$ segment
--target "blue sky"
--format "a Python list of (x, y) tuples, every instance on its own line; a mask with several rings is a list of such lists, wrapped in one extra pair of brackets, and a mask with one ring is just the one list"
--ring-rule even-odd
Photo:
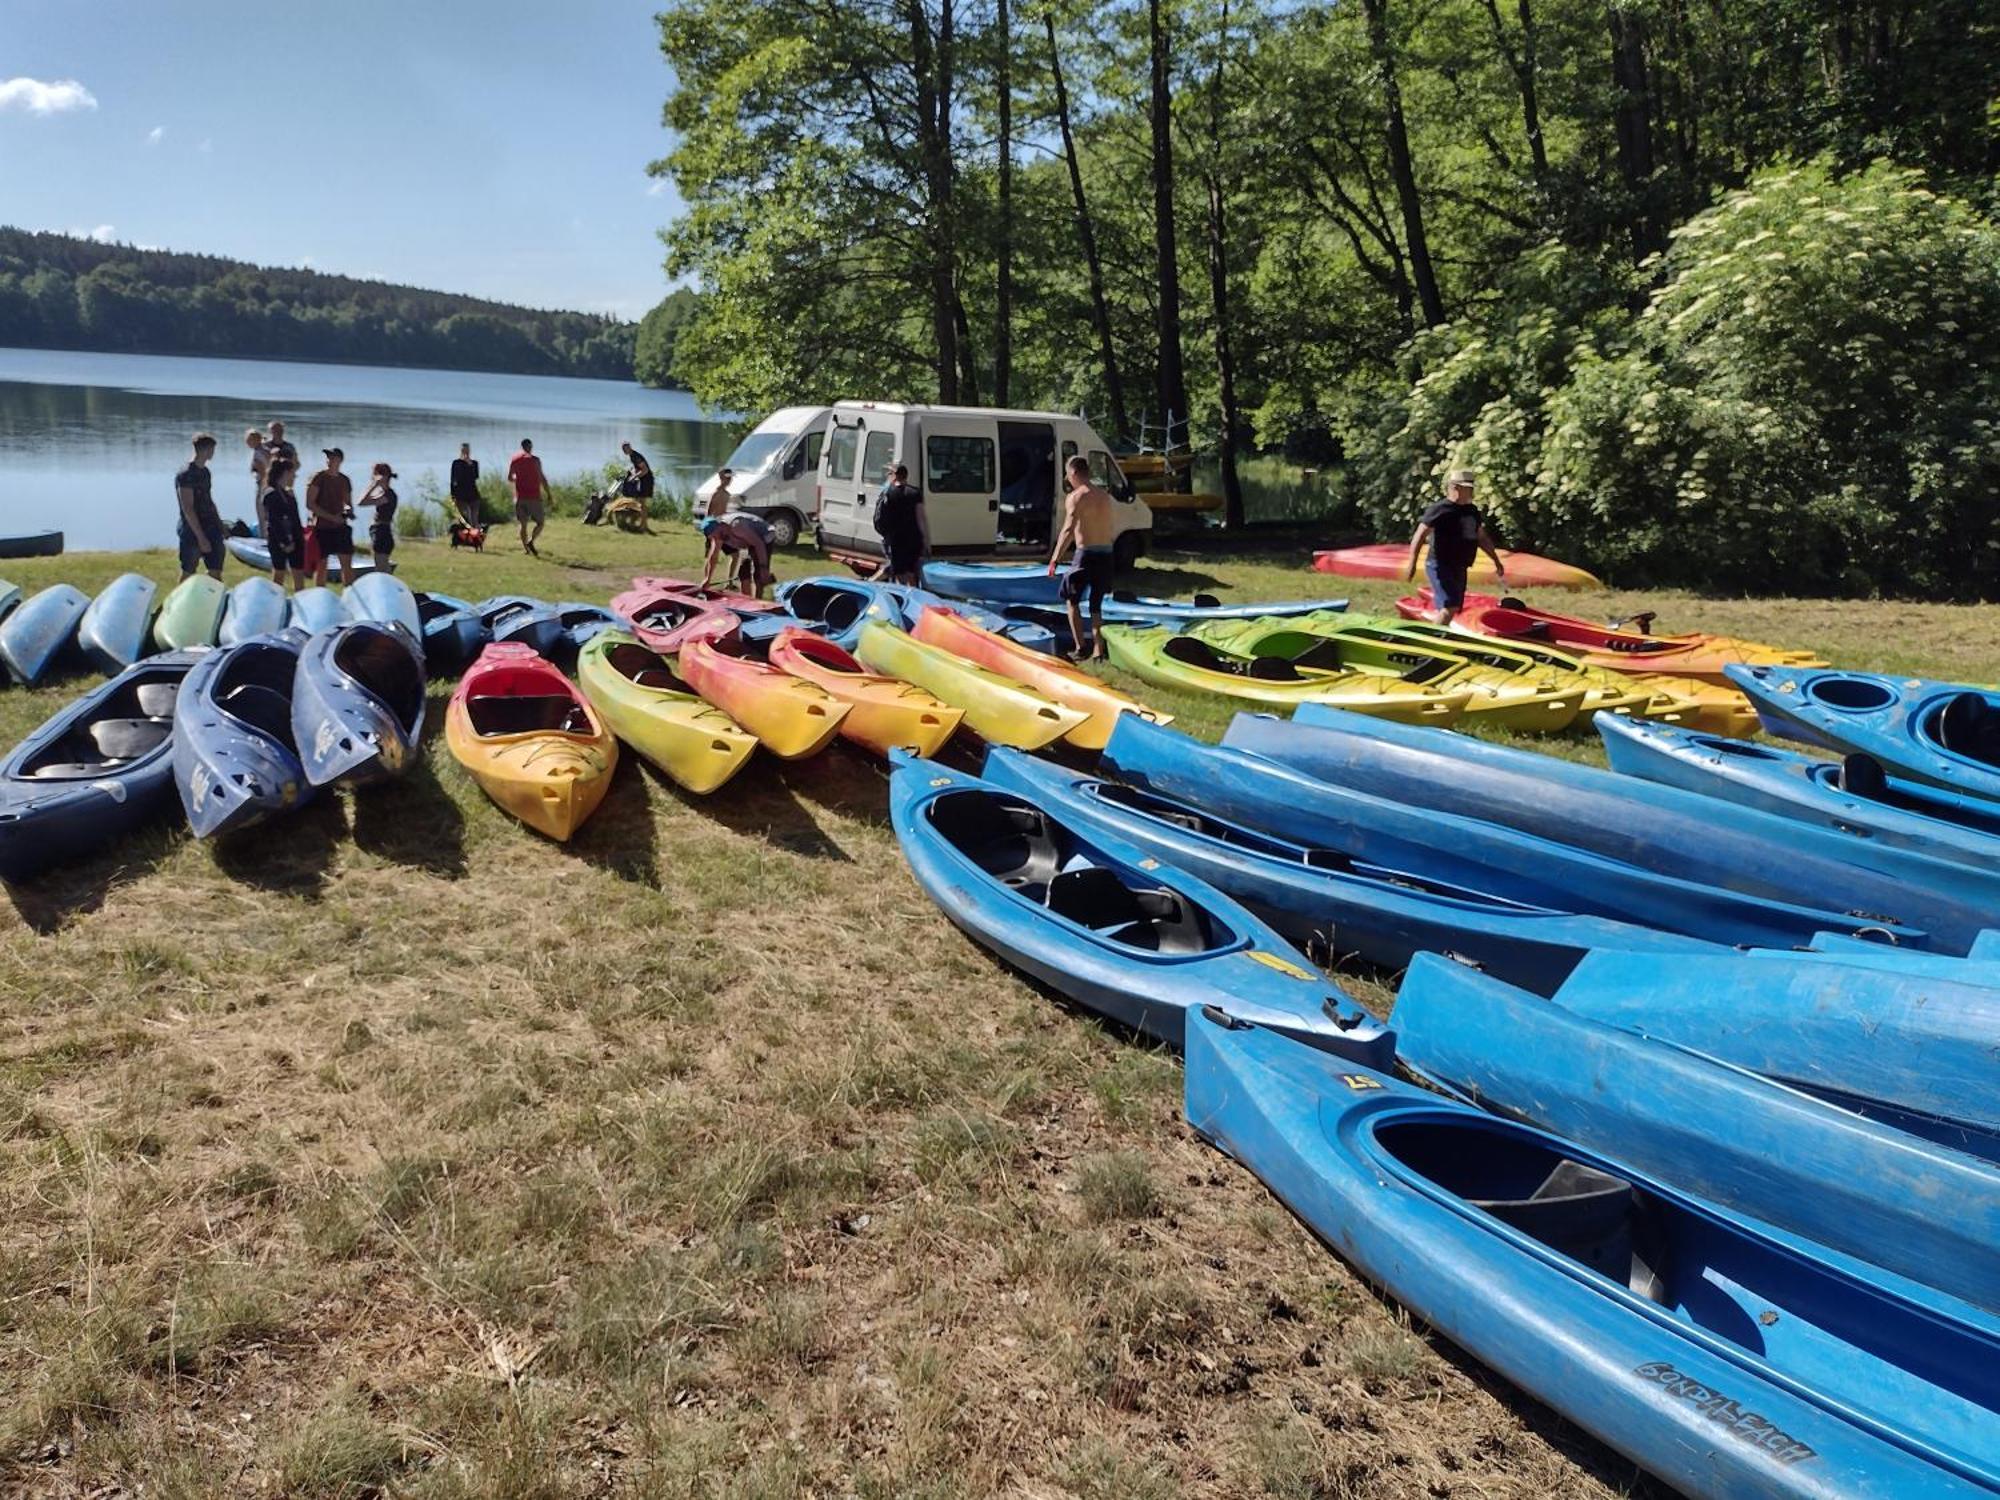
[(659, 115), (671, 76), (659, 53), (652, 0), (0, 0), (0, 222), (379, 278), (539, 305), (639, 316), (666, 290), (657, 231), (679, 211), (675, 196), (644, 173), (668, 145)]

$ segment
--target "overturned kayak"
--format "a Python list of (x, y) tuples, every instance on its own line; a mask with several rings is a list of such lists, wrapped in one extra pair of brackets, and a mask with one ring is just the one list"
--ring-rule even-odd
[(736, 774), (755, 751), (758, 740), (731, 717), (686, 689), (665, 659), (641, 645), (627, 630), (600, 631), (583, 646), (578, 660), (581, 690), (615, 735), (680, 786), (698, 795), (712, 792)]
[(11, 680), (30, 687), (37, 684), (54, 669), (77, 639), (78, 630), (91, 602), (89, 597), (69, 584), (58, 584), (37, 592), (0, 621), (0, 660)]
[(173, 773), (193, 832), (203, 839), (231, 833), (298, 806), (312, 796), (292, 727), (291, 703), (300, 653), (308, 637), (292, 628), (203, 654), (191, 668), (174, 704)]
[(203, 572), (185, 577), (167, 596), (161, 606), (154, 628), (154, 640), (161, 651), (167, 651), (214, 645), (227, 603), (228, 592), (222, 581)]
[(425, 662), (430, 673), (441, 675), (459, 671), (473, 660), (490, 638), (485, 626), (471, 602), (443, 594), (419, 592), (415, 597), (422, 626)]
[(327, 587), (309, 587), (296, 592), (291, 599), (288, 624), (304, 630), (309, 634), (333, 628), (345, 619), (345, 606), (339, 593)]
[(617, 741), (566, 677), (522, 642), (502, 642), (487, 646), (459, 683), (446, 712), (446, 744), (451, 753), (496, 804), (538, 832), (566, 842), (605, 799), (617, 761)]
[(1177, 634), (1169, 627), (1107, 626), (1103, 634), (1112, 664), (1156, 685), (1219, 695), (1270, 707), (1292, 707), (1311, 701), (1333, 702), (1360, 712), (1446, 725), (1457, 721), (1469, 700), (1470, 692), (1370, 674), (1303, 667), (1276, 657), (1255, 658), (1224, 650), (1194, 636)]
[(414, 592), (400, 579), (389, 573), (373, 572), (359, 578), (345, 590), (343, 597), (345, 617), (351, 621), (372, 621), (400, 626), (421, 654), (423, 638), (423, 621)]
[[(225, 540), (225, 547), (232, 557), (249, 568), (268, 575), (274, 572), (268, 542), (261, 538), (229, 536)], [(324, 561), (327, 578), (332, 584), (343, 584), (350, 581), (345, 575), (338, 557), (326, 557)], [(375, 569), (373, 557), (364, 552), (354, 554), (354, 577), (358, 578)]]
[(290, 623), (290, 604), (283, 590), (269, 578), (253, 576), (237, 584), (228, 591), (224, 613), (217, 632), (217, 645), (230, 646), (260, 635), (270, 634), (283, 629)]
[(1214, 889), (1116, 840), (1086, 836), (1021, 797), (928, 762), (899, 756), (891, 781), (891, 818), (912, 874), (944, 914), (979, 943), (1087, 1009), (1177, 1047), (1190, 1014), (1210, 1005), (1259, 1019), (1318, 1048), (1386, 1066), (1393, 1056), (1393, 1034), (1362, 1011), (1329, 980), (1315, 972), (1250, 913)]
[(524, 596), (494, 596), (472, 605), (489, 640), (495, 642), (505, 641), (523, 645), (536, 654), (545, 656), (556, 649), (562, 637), (562, 627), (555, 606), (545, 601)]
[(1032, 750), (1047, 746), (1078, 728), (1088, 717), (1081, 711), (1055, 702), (1032, 688), (921, 641), (895, 627), (871, 619), (862, 630), (857, 656), (872, 671), (917, 685), (940, 700), (962, 710), (964, 725), (987, 741)]
[(401, 624), (370, 621), (351, 621), (310, 639), (300, 655), (291, 706), (293, 733), (308, 780), (316, 787), (342, 782), (359, 785), (405, 773), (419, 755), (426, 713), (425, 667), (421, 650)]
[(816, 754), (832, 742), (851, 707), (815, 684), (765, 662), (727, 652), (714, 642), (694, 639), (680, 650), (676, 670), (687, 685), (755, 735), (760, 743), (780, 758), (795, 759)]
[(2000, 1326), (1979, 1310), (1712, 1203), (1611, 1156), (1429, 1094), (1262, 1028), (1203, 1013), (1187, 1025), (1184, 1110), (1190, 1126), (1256, 1174), (1331, 1247), (1443, 1337), (1690, 1497), (1817, 1500), (1836, 1495), (1959, 1497), (1991, 1494), (2000, 1477)]
[(175, 697), (198, 655), (192, 651), (161, 654), (130, 667), (58, 712), (0, 760), (0, 876), (19, 882), (47, 869), (100, 851), (141, 826), (176, 810), (171, 746)]
[(151, 652), (151, 623), (159, 587), (152, 579), (130, 572), (120, 575), (94, 597), (79, 622), (77, 641), (84, 655), (94, 669), (108, 676), (115, 675)]
[[(1400, 580), (1410, 576), (1410, 545), (1390, 542), (1314, 552), (1312, 566), (1316, 572), (1356, 578)], [(1506, 570), (1504, 582), (1527, 587), (1602, 589), (1602, 582), (1583, 568), (1531, 553), (1497, 549)], [(1467, 576), (1470, 582), (1489, 583), (1503, 581), (1488, 558), (1481, 553), (1470, 565)], [(1423, 574), (1424, 556), (1420, 553), (1415, 572)]]
[(947, 743), (964, 717), (964, 711), (935, 697), (925, 689), (899, 679), (873, 673), (832, 640), (795, 628), (783, 630), (768, 648), (770, 665), (814, 684), (849, 707), (839, 726), (842, 736), (880, 755), (900, 748), (920, 757), (933, 756)]
[(23, 558), (61, 555), (64, 551), (65, 533), (59, 529), (37, 532), (25, 532), (0, 535), (0, 558)]

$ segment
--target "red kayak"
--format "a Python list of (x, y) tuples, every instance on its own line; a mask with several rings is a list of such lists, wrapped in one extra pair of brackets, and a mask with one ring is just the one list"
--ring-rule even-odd
[(646, 648), (663, 655), (673, 655), (693, 640), (715, 640), (733, 635), (739, 628), (739, 614), (719, 604), (688, 597), (675, 591), (651, 586), (659, 580), (637, 579), (634, 587), (612, 598), (610, 608), (630, 622), (635, 635)]
[[(1650, 628), (1655, 616), (1650, 612), (1605, 624), (1528, 605), (1522, 600), (1468, 592), (1460, 612), (1465, 615), (1500, 608), (1548, 624), (1551, 630), (1564, 632), (1564, 643), (1595, 649), (1643, 652), (1645, 641), (1663, 646), (1696, 648), (1745, 663), (1823, 666), (1828, 664), (1811, 651), (1785, 648), (1750, 639), (1708, 632), (1653, 633)], [(1397, 606), (1408, 618), (1426, 618), (1436, 609), (1427, 587)]]
[[(1401, 543), (1380, 543), (1314, 553), (1313, 570), (1348, 577), (1400, 580), (1408, 576), (1409, 546)], [(1604, 587), (1600, 579), (1580, 568), (1535, 554), (1499, 550), (1506, 569), (1505, 583), (1528, 587), (1595, 589)], [(1490, 561), (1482, 554), (1476, 557), (1468, 573), (1469, 581), (1481, 583), (1501, 582)], [(1421, 575), (1423, 560), (1420, 555), (1418, 569)]]
[(647, 575), (633, 579), (633, 589), (671, 593), (694, 602), (723, 607), (744, 615), (778, 612), (780, 605), (735, 590), (702, 586), (692, 581), (667, 577)]

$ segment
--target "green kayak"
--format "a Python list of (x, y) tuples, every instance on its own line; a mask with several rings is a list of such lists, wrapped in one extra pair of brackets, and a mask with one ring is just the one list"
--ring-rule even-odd
[(167, 597), (161, 607), (154, 629), (154, 640), (162, 651), (214, 645), (228, 598), (227, 588), (220, 580), (206, 574), (195, 574), (183, 580)]
[(1438, 689), (1377, 674), (1317, 669), (1272, 656), (1260, 658), (1229, 651), (1197, 636), (1175, 633), (1172, 629), (1106, 625), (1102, 633), (1112, 663), (1155, 685), (1212, 693), (1271, 707), (1292, 707), (1303, 702), (1316, 702), (1411, 723), (1449, 725), (1463, 712), (1470, 694), (1467, 690)]

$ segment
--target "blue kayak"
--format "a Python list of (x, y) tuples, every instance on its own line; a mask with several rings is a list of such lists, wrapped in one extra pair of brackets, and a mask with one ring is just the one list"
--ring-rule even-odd
[(423, 637), (423, 622), (414, 593), (402, 580), (389, 573), (373, 572), (359, 578), (343, 592), (344, 616), (348, 621), (372, 621), (401, 625), (421, 652)]
[(2000, 799), (2000, 691), (1932, 680), (1822, 669), (1732, 665), (1727, 670), (1731, 681), (1747, 695), (1766, 731), (1844, 754), (1861, 753), (1876, 759), (1887, 773), (1987, 799)]
[(597, 635), (608, 629), (626, 629), (630, 623), (605, 606), (578, 602), (563, 602), (555, 605), (567, 652), (572, 656)]
[(1060, 608), (1066, 567), (1051, 576), (1045, 563), (1019, 564), (966, 564), (934, 559), (925, 562), (920, 570), (925, 588), (947, 597), (992, 605), (1053, 604)]
[(35, 593), (0, 621), (0, 661), (13, 681), (33, 687), (51, 672), (63, 654), (76, 640), (80, 624), (92, 600), (72, 585), (58, 584)]
[(218, 645), (231, 646), (256, 636), (273, 633), (286, 627), (290, 619), (290, 602), (283, 590), (269, 578), (253, 576), (230, 588), (216, 639)]
[(1802, 950), (1747, 949), (1746, 956), (1791, 961), (1806, 959), (1845, 964), (1916, 977), (1928, 977), (1989, 986), (2000, 986), (2000, 962), (1912, 950), (1850, 933), (1820, 933)]
[(882, 594), (894, 604), (900, 614), (903, 628), (912, 630), (925, 607), (939, 607), (953, 611), (985, 629), (1005, 636), (1032, 650), (1050, 654), (1056, 649), (1057, 638), (1047, 625), (1033, 620), (1014, 620), (969, 601), (949, 599), (923, 589), (903, 585), (879, 584)]
[(157, 583), (141, 575), (128, 572), (117, 577), (93, 598), (79, 622), (77, 640), (85, 656), (95, 670), (111, 677), (150, 653), (152, 616), (158, 593)]
[(0, 621), (2, 621), (18, 607), (22, 599), (22, 591), (20, 587), (4, 580), (0, 580)]
[(1839, 763), (1774, 746), (1708, 734), (1674, 725), (1600, 715), (1595, 721), (1612, 768), (1624, 774), (1704, 794), (1764, 812), (1856, 835), (1882, 844), (1989, 869), (2000, 868), (2000, 803), (1888, 775), (1874, 757), (1855, 753)]
[(157, 655), (128, 668), (55, 714), (0, 760), (0, 874), (11, 880), (25, 880), (47, 868), (97, 852), (174, 807), (171, 738), (175, 698), (198, 653), (175, 652)]
[(300, 653), (308, 638), (300, 630), (290, 629), (203, 654), (190, 671), (174, 706), (173, 757), (174, 778), (194, 833), (204, 838), (233, 832), (300, 805), (312, 796), (292, 731), (291, 704)]
[(1355, 790), (1497, 824), (1700, 884), (1924, 930), (1938, 949), (1959, 954), (2000, 917), (2000, 865), (1985, 871), (1876, 843), (1854, 833), (1817, 827), (1578, 763), (1425, 726), (1403, 725), (1322, 705), (1301, 705), (1296, 721), (1239, 713), (1222, 742)]
[(1083, 834), (1016, 794), (896, 751), (890, 791), (891, 819), (912, 873), (942, 911), (976, 941), (1085, 1008), (1177, 1047), (1188, 1015), (1207, 1004), (1266, 1022), (1317, 1047), (1386, 1067), (1393, 1057), (1393, 1036), (1247, 911), (1214, 889), (1121, 841)]
[(444, 594), (420, 592), (415, 596), (423, 628), (424, 656), (428, 669), (436, 675), (460, 671), (474, 660), (491, 637), (471, 602)]
[(821, 634), (851, 653), (857, 646), (862, 626), (870, 619), (879, 619), (907, 630), (912, 622), (906, 619), (896, 601), (882, 586), (864, 581), (823, 576), (785, 582), (775, 589), (775, 598), (798, 623)]
[(558, 648), (563, 636), (563, 628), (556, 607), (544, 601), (524, 596), (493, 596), (472, 606), (492, 641), (518, 641), (545, 657)]
[(310, 634), (333, 628), (346, 618), (344, 603), (340, 595), (331, 588), (309, 587), (298, 592), (291, 597), (288, 624), (303, 629)]
[(291, 728), (307, 780), (317, 787), (343, 782), (359, 785), (404, 773), (417, 759), (425, 725), (426, 701), (424, 656), (413, 638), (400, 624), (356, 620), (310, 638), (300, 654), (291, 702)]
[(36, 532), (0, 534), (0, 558), (20, 558), (61, 555), (64, 551), (65, 533), (59, 529)]
[(1545, 995), (1553, 993), (1585, 953), (1598, 946), (1667, 954), (1729, 952), (1715, 944), (1628, 923), (1529, 905), (1356, 858), (1342, 848), (1297, 843), (1283, 834), (1258, 832), (1211, 815), (1199, 805), (1147, 792), (998, 746), (987, 749), (984, 776), (989, 783), (1015, 792), (1084, 833), (1122, 839), (1221, 890), (1264, 916), (1285, 938), (1309, 950), (1354, 953), (1385, 968), (1400, 969), (1420, 950), (1439, 949), (1461, 955), (1509, 982)]
[(1264, 1030), (1201, 1014), (1188, 1022), (1184, 1110), (1190, 1126), (1259, 1176), (1324, 1241), (1443, 1337), (1685, 1494), (1717, 1500), (1990, 1496), (2000, 1483), (2000, 1326), (1981, 1311), (1690, 1195), (1638, 1168), (1517, 1123), (1499, 1120)]
[[(934, 560), (925, 562), (922, 574), (925, 586), (939, 595), (1001, 607), (1059, 613), (1064, 611), (1063, 587), (1071, 566), (1063, 566), (1051, 576), (1045, 564), (966, 564)], [(1113, 590), (1103, 603), (1104, 620), (1140, 624), (1181, 624), (1201, 621), (1295, 616), (1321, 610), (1341, 611), (1347, 607), (1347, 599), (1256, 601), (1226, 604), (1213, 595), (1197, 594), (1185, 602), (1141, 595), (1125, 590)]]
[(1968, 953), (1968, 957), (1975, 960), (1991, 962), (2000, 962), (2000, 929), (1990, 929), (1976, 939)]
[(1589, 1018), (1436, 955), (1420, 955), (1402, 982), (1394, 1012), (1399, 1060), (1415, 1074), (1483, 1108), (1568, 1138), (1704, 1197), (1984, 1308), (2000, 1311), (2000, 1168), (1687, 1048)]
[(2000, 1036), (2000, 989), (1825, 960), (1816, 956), (1690, 957), (1666, 965), (1647, 955), (1602, 951), (1587, 955), (1557, 994), (1557, 1001), (1578, 1013), (1687, 1046), (1964, 1149), (1981, 1150), (1959, 1137), (1961, 1125), (1990, 1136), (2000, 1132), (2000, 1092), (1993, 1087), (1995, 1038)]
[[(1311, 845), (1338, 848), (1351, 857), (1524, 904), (1615, 919), (1723, 944), (1786, 948), (1806, 944), (1817, 932), (1857, 926), (1840, 914), (1709, 886), (1484, 821), (1461, 817), (1335, 785), (1258, 755), (1203, 744), (1177, 731), (1122, 715), (1100, 762), (1129, 784), (1200, 807), (1213, 817)], [(1884, 927), (1902, 942), (1921, 942), (1924, 935), (1913, 929)]]

